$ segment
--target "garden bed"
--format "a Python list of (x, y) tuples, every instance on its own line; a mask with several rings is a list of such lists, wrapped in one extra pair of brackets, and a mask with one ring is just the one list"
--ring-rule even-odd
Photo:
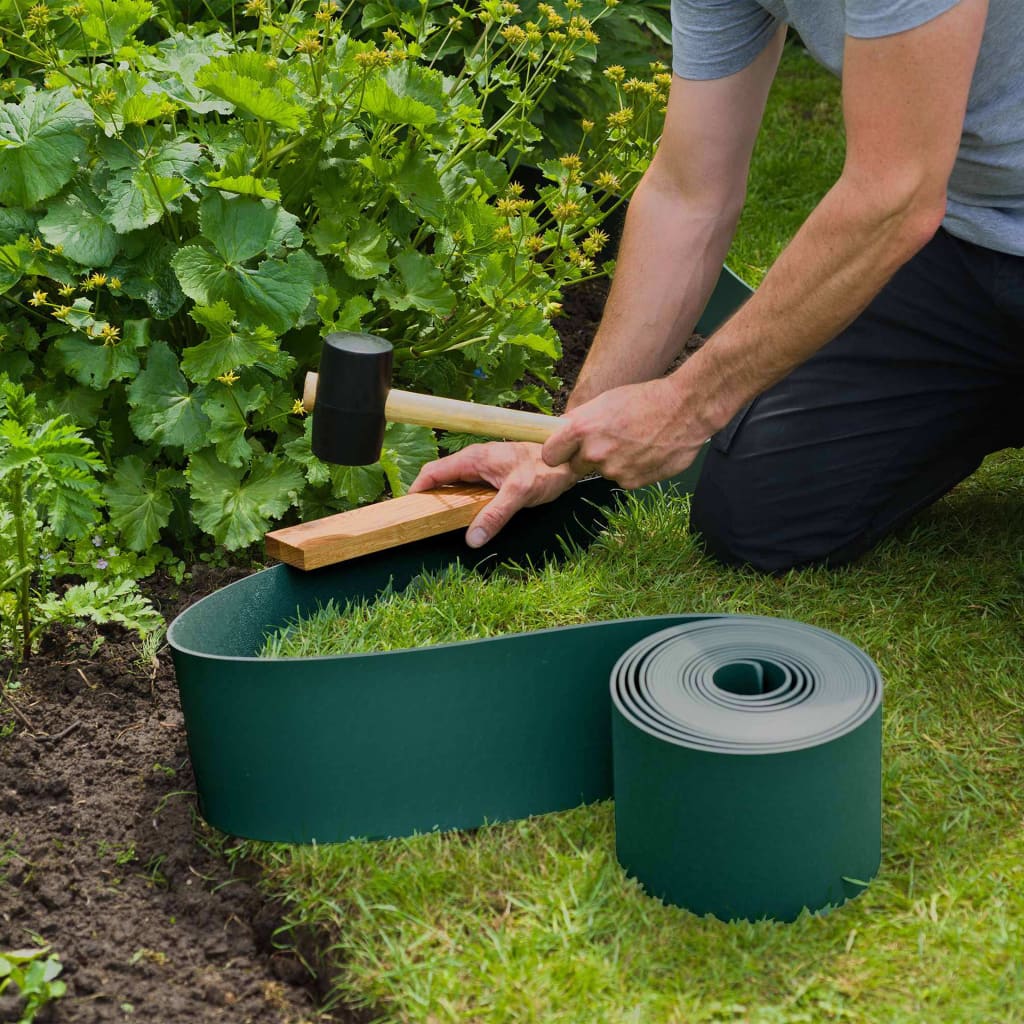
[[(290, 1022), (312, 1018), (318, 983), (292, 953), (274, 947), (273, 934), (281, 915), (242, 870), (233, 872), (224, 854), (224, 840), (196, 815), (194, 787), (173, 671), (166, 648), (146, 660), (135, 637), (114, 627), (53, 631), (20, 675), (12, 699), (22, 718), (6, 703), (0, 711), (0, 837), (0, 949), (25, 947), (34, 933), (47, 941), (63, 963), (69, 994), (53, 1006), (51, 1020), (88, 1024), (137, 1019), (172, 1024), (177, 1021)], [(562, 404), (599, 320), (608, 283), (595, 280), (569, 293), (557, 326), (565, 349), (559, 369), (567, 384), (555, 401)], [(161, 575), (142, 586), (168, 621), (198, 598), (248, 573), (243, 568), (210, 568), (197, 563), (190, 579), (179, 585)], [(17, 1001), (0, 1001), (0, 1020), (7, 1020)], [(327, 1019), (354, 1020), (340, 1010)]]

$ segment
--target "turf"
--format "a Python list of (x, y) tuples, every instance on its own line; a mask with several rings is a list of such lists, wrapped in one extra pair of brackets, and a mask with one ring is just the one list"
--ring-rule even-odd
[(683, 611), (783, 615), (832, 629), (857, 642), (878, 662), (886, 681), (884, 728), (884, 855), (881, 873), (861, 898), (828, 915), (805, 916), (793, 925), (726, 924), (663, 906), (644, 895), (614, 862), (611, 805), (604, 804), (459, 834), (317, 848), (258, 847), (270, 888), (287, 902), (290, 920), (314, 943), (335, 1000), (374, 1007), (377, 1020), (397, 1021), (687, 1022), (692, 1021), (1012, 1021), (1024, 1019), (1024, 903), (1022, 615), (1024, 611), (1024, 558), (1018, 548), (1024, 528), (1024, 458), (1017, 452), (1001, 454), (904, 533), (852, 568), (768, 578), (711, 564), (685, 531), (685, 500), (628, 501), (595, 546), (560, 565), (525, 574), (511, 566), (485, 581), (455, 570), (421, 582), (414, 593), (346, 610), (328, 609), (275, 641), (275, 654), (387, 649), (593, 619)]
[[(860, 898), (829, 914), (805, 915), (793, 924), (727, 924), (663, 906), (627, 878), (615, 862), (610, 803), (462, 833), (315, 848), (245, 844), (239, 849), (265, 865), (265, 886), (285, 904), (291, 938), (322, 977), (329, 1002), (364, 1008), (373, 1021), (687, 1024), (704, 1021), (789, 1022), (1024, 1022), (1024, 619), (1024, 456), (1006, 451), (859, 564), (842, 571), (816, 570), (769, 578), (713, 565), (687, 535), (685, 500), (626, 501), (595, 545), (558, 566), (527, 572), (509, 566), (484, 581), (457, 571), (419, 582), (413, 592), (353, 608), (333, 608), (270, 641), (271, 654), (389, 649), (596, 619), (675, 612), (741, 612), (785, 616), (833, 629), (868, 651), (885, 676), (883, 864), (879, 875)], [(753, 169), (759, 183), (730, 260), (735, 269), (755, 283), (841, 164), (835, 89), (800, 51), (789, 50)]]

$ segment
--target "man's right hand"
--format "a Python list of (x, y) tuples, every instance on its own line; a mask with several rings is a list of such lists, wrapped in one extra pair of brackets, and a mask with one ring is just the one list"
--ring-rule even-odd
[(410, 494), (457, 482), (485, 482), (498, 489), (498, 494), (476, 517), (467, 529), (466, 542), (471, 548), (479, 548), (492, 539), (522, 507), (531, 507), (552, 501), (570, 488), (580, 479), (567, 464), (552, 468), (546, 465), (541, 457), (541, 444), (526, 442), (495, 442), (472, 445), (456, 453), (425, 465), (409, 489)]

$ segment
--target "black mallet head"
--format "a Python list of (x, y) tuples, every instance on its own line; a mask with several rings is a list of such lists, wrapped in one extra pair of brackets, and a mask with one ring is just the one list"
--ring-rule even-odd
[(393, 358), (393, 345), (377, 336), (337, 331), (324, 339), (313, 413), (312, 452), (320, 459), (329, 463), (352, 466), (373, 464), (380, 458), (386, 424), (385, 406), (390, 386)]

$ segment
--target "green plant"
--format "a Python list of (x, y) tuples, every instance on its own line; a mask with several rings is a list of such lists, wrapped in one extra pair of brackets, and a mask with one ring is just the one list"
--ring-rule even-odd
[[(122, 548), (146, 552), (168, 531), (186, 543), (202, 532), (229, 549), (247, 546), (296, 505), (306, 517), (402, 491), (437, 447), (430, 430), (392, 425), (378, 466), (332, 469), (314, 460), (296, 399), (298, 375), (316, 361), (320, 335), (340, 329), (385, 334), (396, 346), (396, 380), (419, 389), (503, 404), (517, 400), (545, 409), (559, 342), (550, 324), (566, 284), (605, 273), (603, 220), (634, 186), (654, 147), (669, 78), (663, 67), (643, 82), (614, 67), (605, 81), (617, 99), (580, 128), (575, 149), (541, 163), (543, 182), (530, 194), (515, 179), (516, 162), (538, 152), (537, 108), (557, 95), (561, 83), (595, 60), (598, 24), (614, 3), (585, 18), (574, 0), (528, 20), (513, 3), (485, 0), (471, 10), (452, 3), (383, 28), (351, 22), (357, 6), (254, 0), (189, 25), (185, 9), (138, 0), (0, 1), (9, 98), (0, 112), (0, 367), (89, 431), (105, 461), (103, 493)], [(434, 57), (461, 31), (474, 37), (459, 70), (444, 74)]]
[(62, 415), (48, 416), (40, 410), (37, 398), (0, 374), (0, 561), (0, 650), (10, 649), (18, 660), (30, 657), (34, 638), (50, 623), (87, 617), (98, 623), (113, 622), (143, 632), (162, 621), (148, 601), (140, 596), (132, 579), (91, 580), (71, 587), (59, 595), (51, 590), (58, 564), (55, 554), (62, 542), (88, 534), (100, 515), (101, 496), (97, 472), (103, 465), (93, 445)]
[(59, 958), (54, 955), (47, 956), (50, 947), (14, 950), (0, 953), (0, 995), (12, 985), (16, 988), (23, 1001), (18, 1024), (31, 1024), (41, 1009), (65, 995), (66, 983), (58, 978), (63, 968)]

